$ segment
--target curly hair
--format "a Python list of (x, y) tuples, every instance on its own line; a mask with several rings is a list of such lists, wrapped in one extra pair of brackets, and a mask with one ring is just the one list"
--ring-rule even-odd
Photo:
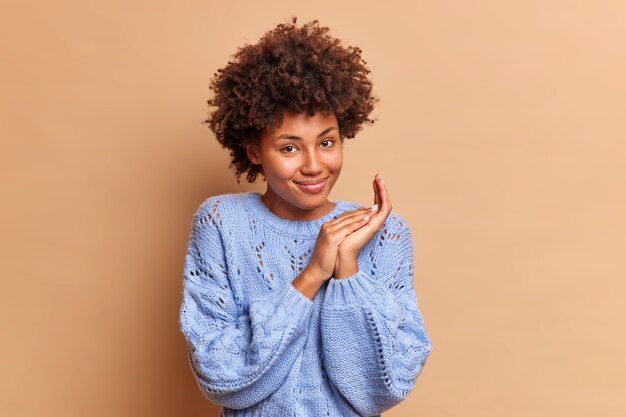
[(338, 120), (340, 139), (353, 138), (365, 123), (375, 123), (369, 116), (379, 98), (372, 95), (372, 83), (367, 76), (370, 72), (361, 56), (362, 49), (354, 46), (342, 46), (341, 41), (328, 35), (329, 27), (319, 27), (318, 19), (297, 28), (297, 17), (292, 17), (291, 23), (282, 23), (262, 36), (256, 44), (240, 47), (225, 67), (218, 70), (211, 78), (209, 88), (214, 90), (214, 96), (206, 102), (215, 108), (202, 123), (207, 123), (221, 145), (230, 151), (231, 161), (230, 167), (235, 169), (238, 184), (242, 174), (247, 172), (246, 179), (251, 183), (255, 181), (259, 173), (263, 174), (262, 168), (249, 160), (246, 151), (246, 144), (257, 142), (263, 129), (273, 130), (281, 125), (284, 112), (306, 113), (312, 117), (318, 110), (326, 116), (333, 112)]

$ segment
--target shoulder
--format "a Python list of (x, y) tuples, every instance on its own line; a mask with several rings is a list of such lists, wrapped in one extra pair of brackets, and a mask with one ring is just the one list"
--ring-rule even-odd
[(248, 208), (248, 200), (252, 197), (250, 192), (242, 193), (228, 193), (211, 196), (206, 198), (199, 206), (196, 210), (194, 217), (195, 221), (203, 224), (210, 223), (215, 226), (221, 226), (231, 218), (240, 218), (241, 214)]
[(411, 234), (411, 229), (408, 221), (403, 215), (396, 211), (392, 210), (391, 212), (385, 221), (384, 226), (390, 230), (394, 231), (395, 233), (406, 234)]
[(413, 249), (413, 235), (408, 221), (403, 215), (396, 211), (392, 210), (383, 224), (376, 233), (373, 239), (376, 245), (374, 250), (389, 254), (401, 254), (412, 253)]
[(211, 196), (204, 199), (196, 209), (193, 217), (190, 234), (192, 239), (199, 240), (211, 240), (213, 244), (217, 245), (219, 243), (223, 244), (235, 233), (241, 233), (243, 229), (241, 221), (246, 218), (246, 213), (247, 209), (246, 202), (249, 193), (239, 193), (237, 194), (223, 194)]
[(191, 227), (190, 240), (196, 247), (208, 256), (217, 257), (220, 252), (219, 248), (226, 249), (227, 241), (236, 229), (241, 229), (240, 227), (245, 208), (245, 201), (248, 193), (240, 193), (238, 194), (224, 194), (211, 196), (206, 198), (200, 203), (195, 212), (193, 218), (193, 223)]

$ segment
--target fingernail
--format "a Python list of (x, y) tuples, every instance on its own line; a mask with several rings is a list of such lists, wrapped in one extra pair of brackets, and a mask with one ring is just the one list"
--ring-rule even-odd
[(366, 216), (362, 219), (365, 221), (367, 221), (370, 217), (371, 216)]
[(377, 211), (378, 209), (378, 204), (375, 204), (370, 207), (371, 211)]
[(380, 181), (381, 180), (384, 184), (384, 182), (383, 178), (381, 174), (379, 174)]

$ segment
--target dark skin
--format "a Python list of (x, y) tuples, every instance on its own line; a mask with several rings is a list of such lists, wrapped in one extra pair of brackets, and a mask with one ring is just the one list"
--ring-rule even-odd
[(292, 281), (292, 285), (305, 295), (308, 299), (313, 300), (319, 289), (332, 275), (337, 279), (347, 278), (357, 273), (358, 269), (357, 257), (365, 245), (369, 242), (384, 223), (392, 210), (391, 201), (382, 178), (378, 173), (373, 181), (374, 203), (378, 206), (378, 210), (374, 212), (369, 207), (361, 208), (343, 213), (335, 219), (325, 223), (320, 230), (310, 262), (300, 275)]

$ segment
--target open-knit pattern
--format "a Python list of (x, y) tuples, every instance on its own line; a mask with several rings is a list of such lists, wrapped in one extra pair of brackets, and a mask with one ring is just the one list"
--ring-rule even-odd
[(206, 398), (222, 407), (220, 416), (317, 417), (376, 416), (403, 400), (412, 389), (432, 349), (417, 302), (413, 281), (413, 243), (408, 222), (393, 210), (382, 227), (363, 249), (358, 258), (359, 271), (351, 277), (327, 280), (311, 301), (291, 284), (309, 262), (321, 225), (341, 213), (358, 208), (358, 204), (336, 200), (334, 209), (322, 218), (306, 221), (285, 220), (275, 215), (262, 202), (258, 192), (211, 196), (200, 205), (193, 220), (185, 262), (180, 323), (188, 348), (189, 363), (198, 384)]

